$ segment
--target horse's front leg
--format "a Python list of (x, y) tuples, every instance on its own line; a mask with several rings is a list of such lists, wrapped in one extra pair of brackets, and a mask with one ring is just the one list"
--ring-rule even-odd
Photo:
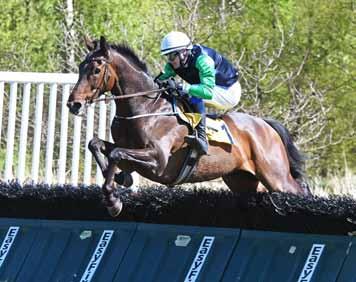
[(115, 179), (115, 175), (117, 171), (117, 167), (115, 163), (111, 162), (110, 162), (108, 166), (104, 183), (102, 189), (104, 197), (104, 202), (110, 215), (113, 217), (115, 217), (119, 215), (122, 209), (123, 204), (120, 198), (120, 197), (115, 195), (116, 188)]
[(137, 168), (141, 168), (151, 170), (154, 174), (160, 175), (164, 170), (167, 164), (168, 158), (162, 151), (153, 149), (136, 149), (114, 148), (109, 154), (109, 165), (103, 187), (103, 191), (107, 208), (111, 216), (117, 216), (121, 211), (123, 205), (119, 197), (115, 196), (114, 192), (116, 191), (115, 176), (117, 167), (120, 167), (120, 164), (124, 166), (128, 165), (135, 170)]
[[(102, 172), (104, 178), (106, 178), (106, 176), (108, 169), (108, 157), (110, 152), (114, 149), (116, 145), (113, 143), (95, 137), (89, 142), (88, 147), (89, 149), (93, 155)], [(133, 179), (130, 172), (126, 171), (120, 171), (122, 172), (116, 174), (115, 177), (115, 182), (126, 187), (130, 187), (133, 183)]]
[(115, 148), (110, 152), (109, 157), (109, 161), (116, 163), (119, 167), (124, 164), (125, 165), (129, 165), (134, 171), (138, 168), (152, 171), (153, 174), (160, 176), (163, 172), (166, 167), (168, 161), (169, 153), (165, 154), (163, 150), (158, 145), (157, 148), (135, 149), (119, 148), (121, 147)]
[(102, 172), (104, 178), (105, 178), (107, 173), (108, 167), (108, 156), (111, 151), (115, 148), (115, 144), (105, 141), (96, 137), (95, 137), (89, 142), (88, 147), (89, 149), (93, 155)]

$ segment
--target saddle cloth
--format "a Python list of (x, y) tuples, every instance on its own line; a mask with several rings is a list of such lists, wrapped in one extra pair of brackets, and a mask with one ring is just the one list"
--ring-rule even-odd
[[(233, 136), (224, 120), (220, 118), (211, 118), (207, 115), (206, 126), (206, 130), (207, 140), (212, 141), (219, 142), (229, 144), (235, 144)], [(183, 112), (178, 106), (177, 109), (179, 118), (190, 125), (194, 129), (201, 120), (201, 115), (197, 113), (189, 113)]]

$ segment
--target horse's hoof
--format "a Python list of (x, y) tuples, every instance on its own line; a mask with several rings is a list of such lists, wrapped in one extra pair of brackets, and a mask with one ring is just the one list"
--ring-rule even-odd
[(108, 206), (107, 208), (108, 212), (112, 217), (116, 217), (121, 213), (123, 206), (122, 201), (119, 199), (117, 199), (115, 203), (111, 206)]

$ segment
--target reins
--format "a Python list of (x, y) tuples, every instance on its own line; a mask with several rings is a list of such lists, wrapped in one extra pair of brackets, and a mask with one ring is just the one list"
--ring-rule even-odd
[(160, 89), (155, 89), (147, 91), (133, 93), (131, 94), (122, 95), (118, 96), (111, 95), (113, 96), (107, 96), (103, 98), (97, 98), (92, 100), (91, 102), (94, 103), (94, 102), (107, 101), (119, 99), (124, 99), (133, 97), (144, 96), (148, 94), (160, 92), (166, 91), (165, 87)]
[[(172, 116), (180, 114), (176, 111), (171, 111), (169, 112), (158, 112), (152, 113), (142, 114), (131, 116), (123, 116), (115, 115), (114, 119), (128, 120), (132, 120), (146, 117), (161, 116)], [(153, 93), (162, 92), (166, 90), (165, 88), (159, 88), (161, 89), (156, 89), (147, 91), (134, 93), (120, 96), (112, 96), (105, 98), (100, 98), (94, 100), (96, 101), (103, 101), (119, 99), (123, 99), (133, 97), (144, 96), (148, 94)], [(157, 99), (162, 95), (160, 94), (156, 97), (156, 101), (153, 103), (156, 103)]]
[[(125, 99), (134, 97), (145, 96), (149, 94), (156, 93), (161, 93), (156, 97), (156, 101), (160, 97), (163, 92), (167, 90), (165, 87), (146, 91), (139, 92), (123, 95), (122, 93), (121, 87), (118, 87), (121, 95), (117, 96), (111, 95), (112, 96), (105, 95), (105, 97), (99, 97), (86, 102), (86, 107), (93, 103), (103, 101), (107, 102), (113, 100)], [(160, 116), (164, 115), (165, 116), (170, 116), (179, 114), (175, 110), (170, 112), (162, 112), (143, 114), (126, 117), (127, 116), (120, 116), (116, 115), (114, 119), (123, 119), (130, 120), (145, 117)], [(103, 79), (101, 81), (101, 86), (96, 89), (95, 94), (98, 94), (98, 91), (100, 91), (100, 87), (105, 89), (108, 84), (109, 75), (108, 66), (110, 65), (111, 61), (100, 59), (105, 63)]]
[[(159, 89), (155, 89), (147, 91), (133, 93), (124, 95), (116, 96), (113, 95), (104, 97), (105, 98), (98, 98), (94, 99), (89, 103), (93, 103), (103, 101), (107, 102), (108, 101), (121, 99), (125, 99), (134, 97), (145, 96), (152, 93), (156, 93), (163, 92), (167, 90), (166, 88), (161, 88)], [(162, 112), (143, 114), (131, 116), (123, 116), (115, 115), (114, 119), (132, 120), (145, 117), (162, 116), (171, 116), (176, 115), (179, 113), (175, 111), (170, 111), (172, 112)], [(157, 97), (158, 98), (161, 94)]]
[[(118, 87), (121, 93), (120, 94), (122, 95), (116, 96), (112, 95), (101, 98), (100, 97), (90, 100), (90, 104), (93, 103), (103, 101), (107, 101), (121, 99), (125, 99), (129, 98), (134, 97), (144, 96), (148, 94), (162, 92), (168, 90), (165, 88), (154, 89), (152, 90), (123, 95), (123, 91), (121, 89), (118, 84)], [(101, 87), (99, 88), (99, 86), (96, 90), (95, 94), (98, 94), (98, 90), (99, 92), (101, 88), (105, 89), (108, 84), (109, 71), (108, 70), (110, 64), (111, 64), (112, 60), (109, 60), (101, 58), (96, 60), (98, 60), (103, 61), (105, 65), (104, 68), (104, 73), (103, 78), (101, 82)], [(97, 59), (92, 59), (94, 61)]]

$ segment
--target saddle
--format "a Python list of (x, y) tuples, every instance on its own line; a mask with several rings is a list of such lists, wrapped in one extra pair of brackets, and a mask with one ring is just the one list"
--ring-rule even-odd
[[(212, 141), (229, 144), (233, 145), (235, 142), (233, 136), (230, 131), (227, 125), (220, 115), (216, 114), (207, 114), (206, 125), (206, 133), (208, 141)], [(200, 121), (201, 117), (200, 113), (194, 113), (190, 112), (189, 106), (187, 102), (183, 100), (178, 102), (173, 110), (178, 113), (178, 118), (189, 126), (193, 131)]]
[[(235, 144), (233, 136), (230, 131), (227, 125), (220, 115), (213, 114), (215, 115), (207, 115), (206, 124), (206, 134), (208, 141), (212, 141), (229, 144)], [(188, 125), (190, 131), (194, 131), (194, 129), (199, 123), (201, 119), (201, 115), (198, 113), (192, 113), (190, 109), (189, 105), (185, 100), (179, 100), (178, 104), (175, 98), (176, 97), (172, 97), (172, 102), (173, 112), (177, 113), (177, 117), (179, 121), (183, 122)], [(170, 185), (172, 186), (180, 184), (184, 182), (191, 176), (198, 161), (200, 156), (195, 148), (188, 147), (190, 148), (186, 156), (185, 160), (177, 177), (175, 181)]]

